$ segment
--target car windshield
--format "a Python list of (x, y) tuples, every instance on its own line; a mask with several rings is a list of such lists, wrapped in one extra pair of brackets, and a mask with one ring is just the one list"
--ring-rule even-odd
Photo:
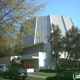
[(62, 72), (56, 75), (59, 76), (63, 76), (64, 78), (64, 76), (68, 77), (72, 77), (74, 73), (75, 72), (69, 72), (71, 71), (67, 72)]
[(6, 64), (4, 67), (5, 68), (9, 68)]
[(73, 77), (74, 72), (66, 72), (66, 77)]
[(65, 76), (65, 72), (62, 72), (56, 75), (59, 76), (57, 77), (62, 76), (64, 77)]
[(18, 71), (21, 72), (26, 72), (26, 69), (18, 68)]
[(0, 68), (8, 68), (8, 66), (6, 65), (0, 65)]
[(2, 64), (1, 66), (0, 64), (0, 68), (3, 68)]

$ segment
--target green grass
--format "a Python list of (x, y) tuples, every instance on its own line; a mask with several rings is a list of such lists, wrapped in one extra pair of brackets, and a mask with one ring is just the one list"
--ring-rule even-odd
[[(40, 75), (39, 73), (37, 77), (37, 73), (36, 76), (32, 76), (28, 75), (28, 79), (29, 78), (32, 80), (45, 80), (44, 76), (45, 78), (46, 77), (54, 76), (58, 73), (41, 73)], [(38, 77), (39, 76), (43, 76), (43, 77)]]
[(38, 76), (40, 76), (51, 77), (49, 76), (54, 76), (58, 73), (43, 73)]
[(38, 77), (34, 76), (28, 76), (29, 79), (34, 80), (45, 80), (45, 78)]

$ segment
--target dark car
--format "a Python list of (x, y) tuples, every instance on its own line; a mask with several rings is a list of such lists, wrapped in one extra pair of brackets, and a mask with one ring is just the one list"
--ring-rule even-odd
[(59, 73), (55, 76), (51, 77), (48, 77), (44, 80), (80, 80), (80, 71), (64, 71)]
[(0, 64), (0, 75), (3, 75), (3, 73), (8, 71), (9, 70), (9, 66), (6, 64)]
[(22, 68), (18, 68), (14, 67), (15, 68), (11, 67), (8, 71), (4, 73), (4, 77), (8, 77), (7, 76), (14, 80), (18, 79), (25, 80), (27, 77), (27, 73), (26, 69)]

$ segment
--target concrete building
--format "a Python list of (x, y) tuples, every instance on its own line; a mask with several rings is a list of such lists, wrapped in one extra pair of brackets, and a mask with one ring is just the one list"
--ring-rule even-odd
[[(26, 35), (28, 36), (21, 38), (23, 39), (25, 43), (25, 47), (23, 51), (24, 55), (22, 55), (22, 59), (25, 60), (31, 61), (29, 62), (31, 63), (33, 70), (34, 68), (34, 71), (42, 69), (55, 69), (55, 60), (52, 60), (51, 55), (52, 55), (51, 53), (51, 49), (49, 41), (48, 43), (48, 38), (52, 32), (52, 26), (51, 26), (52, 24), (57, 25), (58, 25), (61, 30), (62, 35), (64, 36), (66, 31), (68, 30), (74, 25), (71, 19), (72, 18), (67, 18), (63, 16), (47, 15), (49, 16), (42, 16), (35, 18), (35, 21), (34, 19), (33, 23), (35, 30), (35, 34), (32, 36)], [(62, 53), (60, 58), (64, 58), (67, 56), (63, 56), (65, 55), (63, 54)], [(40, 36), (37, 36), (38, 35)]]

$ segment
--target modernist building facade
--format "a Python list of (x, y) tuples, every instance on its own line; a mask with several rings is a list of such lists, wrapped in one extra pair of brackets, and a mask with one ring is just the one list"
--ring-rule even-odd
[[(58, 25), (61, 30), (62, 35), (64, 36), (66, 31), (68, 30), (74, 25), (71, 19), (72, 18), (67, 18), (63, 16), (47, 15), (49, 16), (42, 16), (35, 18), (35, 21), (34, 19), (33, 23), (35, 30), (35, 34), (32, 36), (26, 35), (28, 36), (21, 38), (24, 40), (25, 44), (26, 47), (25, 47), (23, 51), (24, 55), (22, 55), (22, 59), (25, 60), (31, 61), (30, 62), (35, 71), (37, 70), (44, 69), (55, 69), (55, 60), (56, 59), (52, 60), (51, 55), (52, 55), (51, 51), (50, 42), (48, 42), (48, 38), (52, 32), (52, 26), (51, 26), (52, 24), (57, 25)], [(65, 58), (66, 56), (65, 57), (63, 53), (60, 58)], [(37, 36), (38, 35), (40, 36)]]

